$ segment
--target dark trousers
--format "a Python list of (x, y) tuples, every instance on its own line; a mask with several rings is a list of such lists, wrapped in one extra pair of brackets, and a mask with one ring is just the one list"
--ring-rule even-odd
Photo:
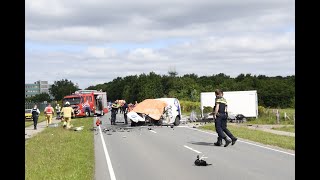
[(111, 115), (111, 124), (115, 124), (116, 118), (116, 112), (112, 112)]
[(128, 124), (127, 118), (127, 114), (128, 113), (124, 112), (124, 116), (125, 124)]
[(57, 116), (57, 119), (60, 119), (60, 116), (61, 112), (56, 112)]
[(33, 119), (34, 124), (34, 128), (37, 128), (38, 116), (34, 116)]
[(235, 139), (235, 138), (231, 132), (227, 129), (227, 116), (225, 114), (221, 114), (218, 116), (217, 117), (215, 121), (215, 125), (216, 131), (218, 134), (218, 139), (221, 139), (219, 140), (226, 138), (226, 135), (223, 133), (226, 133), (232, 140)]

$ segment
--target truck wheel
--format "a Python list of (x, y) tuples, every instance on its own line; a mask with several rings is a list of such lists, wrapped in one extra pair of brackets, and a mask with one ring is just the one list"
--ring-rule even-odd
[(176, 116), (175, 120), (174, 125), (177, 126), (180, 124), (180, 117)]
[(90, 116), (90, 113), (87, 109), (85, 112), (85, 116), (88, 117)]

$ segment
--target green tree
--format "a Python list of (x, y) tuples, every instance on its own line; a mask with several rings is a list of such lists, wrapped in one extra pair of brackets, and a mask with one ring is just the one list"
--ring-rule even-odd
[(32, 102), (41, 102), (45, 101), (50, 102), (51, 100), (50, 95), (47, 93), (40, 93), (42, 94), (38, 94), (32, 97)]
[(73, 83), (73, 82), (66, 79), (63, 79), (59, 81), (54, 81), (54, 84), (49, 89), (50, 93), (54, 98), (54, 99), (58, 101), (63, 99), (64, 96), (69, 95), (80, 89)]
[(154, 73), (155, 72), (150, 72), (148, 75), (142, 74), (139, 76), (139, 80), (138, 82), (139, 86), (139, 90), (137, 100), (140, 101), (151, 98), (159, 98), (164, 96), (163, 89), (162, 81), (161, 80), (161, 76)]

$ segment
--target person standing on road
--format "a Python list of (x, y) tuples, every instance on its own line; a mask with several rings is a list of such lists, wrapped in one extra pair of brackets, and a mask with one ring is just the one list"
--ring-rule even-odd
[[(223, 91), (219, 89), (215, 90), (216, 100), (214, 108), (214, 115), (216, 131), (218, 134), (218, 138), (217, 142), (214, 143), (215, 146), (221, 146), (222, 144), (222, 139), (226, 140), (225, 141), (225, 143), (224, 147), (227, 147), (231, 142), (233, 146), (237, 140), (233, 135), (227, 128), (227, 102), (225, 98), (223, 96)], [(230, 141), (224, 133), (226, 133), (231, 139), (231, 141)]]
[(31, 112), (32, 114), (32, 116), (34, 124), (34, 130), (37, 130), (37, 126), (38, 118), (40, 114), (40, 110), (37, 108), (37, 104), (36, 106), (35, 104)]
[(54, 112), (54, 110), (50, 103), (49, 103), (45, 109), (44, 108), (44, 112), (46, 116), (46, 125), (48, 128), (49, 123), (50, 125), (52, 121), (52, 116)]
[(111, 111), (111, 125), (116, 125), (116, 114), (117, 114), (119, 109), (116, 103), (113, 103), (111, 107), (112, 108)]
[(56, 119), (60, 119), (61, 108), (59, 104), (58, 103), (55, 107), (57, 117), (56, 118)]
[(128, 108), (128, 104), (125, 102), (122, 108), (123, 108), (123, 112), (124, 116), (125, 124), (128, 124), (127, 118)]
[(73, 109), (74, 108), (70, 107), (70, 103), (67, 101), (61, 111), (61, 115), (62, 115), (64, 120), (63, 121), (63, 128), (70, 129), (71, 127), (71, 119), (73, 115), (74, 111), (73, 113)]

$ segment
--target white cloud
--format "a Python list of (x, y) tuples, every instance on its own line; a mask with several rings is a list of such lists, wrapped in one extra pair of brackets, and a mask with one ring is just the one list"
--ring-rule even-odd
[[(71, 0), (41, 1), (31, 0), (26, 3), (26, 41), (45, 45), (51, 43), (65, 45), (80, 45), (85, 48), (81, 51), (57, 50), (53, 49), (44, 51), (32, 48), (26, 50), (26, 82), (32, 82), (41, 79), (51, 82), (67, 78), (79, 84), (82, 89), (99, 82), (107, 82), (117, 77), (153, 72), (166, 75), (170, 67), (175, 67), (180, 75), (191, 73), (202, 75), (209, 75), (223, 73), (232, 76), (236, 76), (241, 73), (261, 74), (268, 75), (294, 75), (295, 61), (295, 34), (294, 29), (295, 9), (293, 0), (268, 0), (254, 1), (250, 0), (238, 1), (219, 1), (215, 0), (187, 1), (178, 0), (150, 1), (145, 0), (133, 1)], [(170, 44), (171, 39), (180, 39), (180, 41)], [(159, 48), (155, 44), (159, 41), (164, 42)]]

